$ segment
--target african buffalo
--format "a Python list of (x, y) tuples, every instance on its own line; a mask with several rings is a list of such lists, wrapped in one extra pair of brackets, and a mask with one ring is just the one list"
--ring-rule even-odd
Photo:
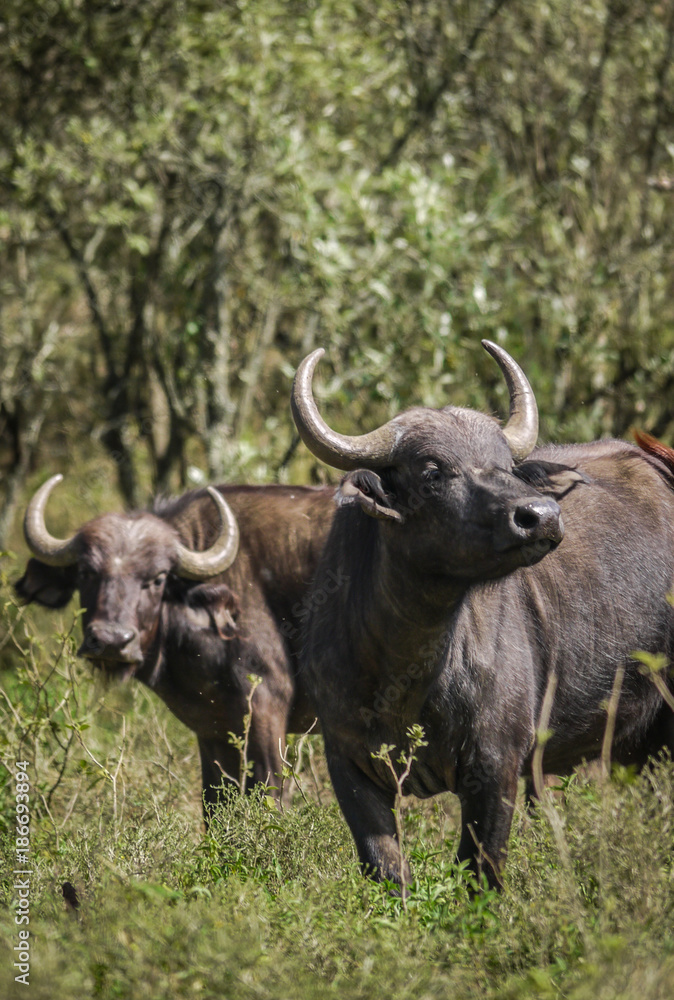
[(78, 653), (111, 676), (139, 679), (164, 700), (171, 711), (198, 736), (201, 761), (205, 808), (215, 801), (224, 775), (239, 777), (239, 753), (229, 740), (228, 733), (241, 734), (250, 690), (249, 674), (259, 674), (264, 680), (254, 693), (248, 757), (253, 766), (252, 781), (276, 784), (286, 732), (306, 732), (315, 718), (297, 672), (301, 620), (308, 614), (307, 590), (334, 511), (334, 489), (274, 486), (224, 486), (191, 492), (175, 500), (157, 502), (152, 512), (101, 515), (86, 523), (66, 542), (53, 538), (44, 525), (44, 510), (51, 490), (62, 477), (54, 476), (37, 491), (27, 510), (23, 532), (33, 555), (16, 587), (19, 597), (54, 608), (64, 606), (78, 589), (82, 608), (84, 637)]
[(545, 770), (561, 775), (600, 751), (606, 723), (605, 705), (620, 664), (626, 670), (615, 723), (614, 760), (639, 766), (664, 746), (674, 749), (673, 718), (657, 690), (629, 656), (636, 649), (673, 653), (674, 611), (667, 598), (674, 585), (674, 452), (608, 440), (582, 445), (535, 448), (539, 426), (535, 397), (522, 371), (500, 346), (482, 341), (501, 368), (510, 390), (510, 418), (503, 430), (494, 418), (464, 408), (411, 408), (372, 433), (354, 437), (337, 434), (323, 422), (312, 396), (312, 377), (322, 350), (313, 351), (300, 365), (293, 386), (292, 411), (302, 439), (317, 457), (346, 473), (337, 494), (339, 506), (313, 582), (319, 589), (330, 572), (349, 582), (312, 610), (302, 662), (323, 731), (330, 776), (365, 870), (377, 877), (405, 883), (410, 876), (406, 861), (401, 867), (393, 812), (395, 784), (385, 762), (372, 756), (385, 744), (406, 750), (410, 725), (422, 725), (428, 746), (420, 748), (403, 791), (424, 797), (450, 789), (459, 796), (463, 822), (458, 854), (496, 886), (500, 883), (519, 775), (529, 772), (543, 697), (552, 674), (558, 680), (545, 753)]

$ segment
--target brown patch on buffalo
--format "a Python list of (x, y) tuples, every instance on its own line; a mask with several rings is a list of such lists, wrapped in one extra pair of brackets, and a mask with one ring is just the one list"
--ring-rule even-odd
[(650, 455), (659, 458), (665, 465), (670, 472), (674, 475), (674, 449), (670, 448), (653, 436), (645, 432), (635, 429), (633, 433), (638, 446), (645, 452)]

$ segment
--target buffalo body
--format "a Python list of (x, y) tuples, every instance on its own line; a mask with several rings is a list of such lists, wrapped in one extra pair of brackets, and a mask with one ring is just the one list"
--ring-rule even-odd
[(252, 780), (276, 786), (287, 732), (302, 732), (310, 728), (315, 717), (297, 670), (301, 625), (308, 612), (307, 591), (333, 515), (335, 491), (329, 488), (220, 486), (217, 490), (226, 500), (239, 528), (236, 558), (225, 571), (201, 580), (184, 578), (175, 556), (176, 548), (188, 553), (208, 551), (218, 533), (218, 511), (206, 490), (194, 491), (176, 500), (157, 503), (153, 512), (101, 515), (80, 528), (70, 544), (77, 557), (66, 566), (52, 566), (32, 557), (15, 588), (22, 599), (54, 607), (64, 606), (77, 590), (83, 609), (83, 642), (79, 652), (112, 677), (134, 677), (149, 687), (198, 738), (206, 807), (216, 800), (219, 785), (239, 775), (240, 757), (228, 734), (241, 735), (250, 691), (249, 674), (263, 678), (253, 695), (248, 757), (253, 766)]
[[(428, 746), (419, 748), (403, 791), (423, 797), (450, 790), (461, 798), (462, 830), (458, 855), (499, 885), (519, 776), (529, 771), (543, 699), (552, 674), (558, 679), (544, 761), (547, 771), (561, 774), (600, 752), (606, 725), (606, 707), (618, 666), (626, 670), (616, 717), (613, 759), (640, 767), (663, 747), (674, 748), (673, 714), (630, 654), (636, 649), (673, 655), (674, 611), (668, 598), (674, 587), (674, 451), (613, 441), (566, 447), (523, 448), (515, 458), (496, 420), (466, 409), (410, 410), (388, 424), (384, 452), (372, 433), (365, 444), (324, 432), (307, 393), (306, 368), (296, 380), (305, 397), (294, 405), (300, 431), (315, 454), (349, 471), (338, 492), (339, 507), (315, 577), (315, 588), (336, 571), (349, 582), (312, 610), (303, 659), (324, 735), (330, 775), (365, 869), (377, 877), (402, 882), (410, 876), (405, 862), (402, 872), (393, 811), (396, 787), (387, 764), (375, 756), (383, 744), (396, 746), (393, 759), (409, 745), (408, 728), (421, 723)], [(366, 446), (376, 449), (368, 469)]]

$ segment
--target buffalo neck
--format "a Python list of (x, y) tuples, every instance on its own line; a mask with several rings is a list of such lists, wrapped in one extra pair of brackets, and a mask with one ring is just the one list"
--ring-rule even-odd
[(395, 535), (364, 514), (358, 511), (359, 529), (349, 551), (351, 567), (347, 574), (355, 579), (352, 585), (350, 607), (346, 611), (345, 622), (351, 635), (353, 649), (358, 651), (358, 672), (365, 683), (364, 673), (370, 675), (370, 684), (403, 677), (411, 678), (410, 690), (426, 691), (439, 672), (452, 614), (466, 592), (465, 584), (427, 574), (395, 544)]
[(377, 634), (385, 638), (386, 644), (391, 653), (391, 666), (395, 671), (402, 661), (406, 665), (420, 660), (424, 662), (424, 675), (436, 672), (452, 613), (465, 593), (465, 587), (451, 580), (428, 575), (388, 544), (379, 545), (378, 565), (373, 574), (373, 585), (375, 594), (373, 624)]

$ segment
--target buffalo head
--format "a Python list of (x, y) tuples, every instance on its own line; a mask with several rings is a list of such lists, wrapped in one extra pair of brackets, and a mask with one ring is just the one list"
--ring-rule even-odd
[(347, 471), (338, 494), (341, 506), (357, 506), (380, 521), (384, 537), (391, 540), (384, 548), (428, 577), (466, 582), (499, 577), (522, 565), (534, 564), (559, 544), (563, 536), (559, 505), (526, 482), (525, 460), (536, 444), (539, 422), (534, 394), (522, 370), (503, 349), (486, 340), (482, 345), (494, 357), (504, 374), (510, 393), (510, 418), (503, 428), (495, 419), (475, 411), (449, 406), (440, 410), (418, 407), (407, 410), (376, 430), (360, 436), (340, 435), (327, 426), (318, 412), (312, 393), (312, 376), (323, 349), (314, 350), (300, 365), (295, 378), (292, 397), (293, 415), (302, 440), (316, 456), (334, 467)]
[(222, 495), (213, 488), (208, 489), (220, 522), (213, 543), (205, 551), (195, 551), (183, 545), (175, 528), (154, 514), (145, 512), (124, 515), (108, 514), (97, 517), (85, 524), (66, 541), (53, 537), (45, 527), (44, 512), (49, 495), (62, 476), (56, 475), (47, 481), (34, 495), (25, 513), (24, 534), (33, 556), (16, 588), (20, 595), (53, 607), (64, 606), (77, 588), (84, 609), (83, 622), (84, 637), (79, 653), (110, 673), (128, 677), (137, 672), (152, 646), (159, 627), (160, 611), (167, 581), (171, 575), (190, 581), (201, 581), (222, 573), (232, 564), (237, 554), (239, 536), (236, 518)]

